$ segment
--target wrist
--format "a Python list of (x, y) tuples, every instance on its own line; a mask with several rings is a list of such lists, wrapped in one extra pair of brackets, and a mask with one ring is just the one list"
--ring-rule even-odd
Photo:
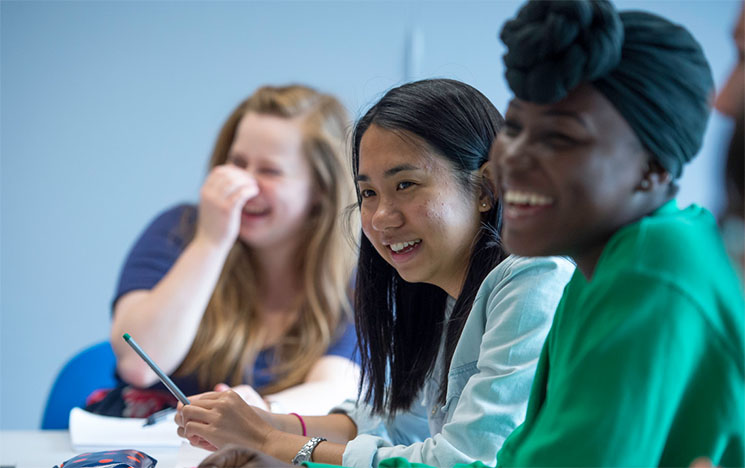
[(292, 446), (292, 442), (286, 439), (289, 434), (277, 429), (272, 429), (266, 433), (259, 448), (260, 451), (279, 459), (284, 460), (288, 456), (282, 449), (283, 447)]
[(300, 465), (306, 462), (313, 462), (313, 453), (318, 445), (322, 442), (328, 441), (327, 439), (322, 437), (312, 437), (309, 441), (305, 443), (292, 460), (292, 465)]
[(302, 435), (302, 430), (301, 425), (297, 417), (291, 414), (272, 414), (271, 417), (272, 418), (271, 425), (275, 428), (285, 433), (297, 435)]
[(289, 414), (294, 416), (298, 419), (299, 423), (300, 423), (302, 436), (307, 436), (307, 427), (303, 417), (297, 413), (292, 412), (294, 413), (289, 413)]
[(234, 240), (227, 241), (225, 240), (222, 241), (214, 239), (207, 235), (197, 232), (190, 244), (194, 249), (208, 256), (213, 256), (223, 262), (227, 256), (234, 243)]

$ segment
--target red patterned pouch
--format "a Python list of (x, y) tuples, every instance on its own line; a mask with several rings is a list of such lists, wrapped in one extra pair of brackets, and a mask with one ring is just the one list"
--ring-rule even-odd
[(158, 461), (143, 452), (131, 449), (122, 450), (105, 451), (78, 455), (53, 468), (153, 468)]

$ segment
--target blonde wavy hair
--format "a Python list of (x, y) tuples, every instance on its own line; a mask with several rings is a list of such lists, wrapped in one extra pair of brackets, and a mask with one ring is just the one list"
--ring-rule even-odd
[[(221, 129), (209, 163), (211, 169), (226, 162), (239, 122), (249, 112), (286, 118), (301, 118), (303, 133), (302, 149), (312, 168), (314, 191), (318, 196), (318, 204), (311, 209), (304, 231), (307, 241), (302, 242), (297, 258), (302, 283), (299, 317), (276, 347), (270, 370), (277, 378), (269, 385), (257, 390), (262, 394), (271, 394), (301, 383), (314, 363), (323, 355), (340, 330), (343, 321), (351, 316), (349, 283), (355, 259), (353, 243), (346, 241), (340, 213), (353, 201), (354, 189), (345, 162), (345, 138), (348, 121), (345, 109), (335, 98), (299, 84), (280, 87), (262, 86), (234, 110)], [(225, 381), (232, 385), (254, 381), (250, 372), (258, 354), (265, 346), (265, 331), (256, 312), (257, 282), (255, 264), (250, 247), (238, 240), (230, 251), (191, 348), (176, 374), (181, 375), (196, 373), (201, 387), (208, 388)]]

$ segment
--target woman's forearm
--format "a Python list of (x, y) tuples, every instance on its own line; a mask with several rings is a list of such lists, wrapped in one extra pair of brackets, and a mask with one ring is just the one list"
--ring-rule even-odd
[[(356, 437), (357, 433), (357, 429), (354, 423), (349, 417), (344, 414), (331, 414), (322, 416), (301, 416), (305, 425), (307, 438), (316, 436), (325, 438), (332, 442), (340, 444), (345, 444)], [(297, 416), (290, 414), (287, 415), (273, 414), (271, 423), (275, 428), (284, 433), (302, 436), (302, 424)]]
[(115, 309), (111, 335), (112, 346), (117, 357), (117, 367), (122, 379), (141, 388), (150, 385), (158, 379), (149, 368), (120, 337), (128, 332), (166, 373), (172, 373), (185, 357), (193, 342), (203, 315), (221, 271), (228, 252), (196, 237), (186, 248), (166, 276), (151, 291), (133, 291), (120, 298)]

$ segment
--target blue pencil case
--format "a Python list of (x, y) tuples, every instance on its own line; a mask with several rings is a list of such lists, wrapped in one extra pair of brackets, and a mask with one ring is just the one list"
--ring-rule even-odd
[(53, 468), (152, 468), (157, 464), (157, 460), (141, 451), (130, 449), (124, 450), (104, 451), (92, 453), (86, 453), (78, 455)]

